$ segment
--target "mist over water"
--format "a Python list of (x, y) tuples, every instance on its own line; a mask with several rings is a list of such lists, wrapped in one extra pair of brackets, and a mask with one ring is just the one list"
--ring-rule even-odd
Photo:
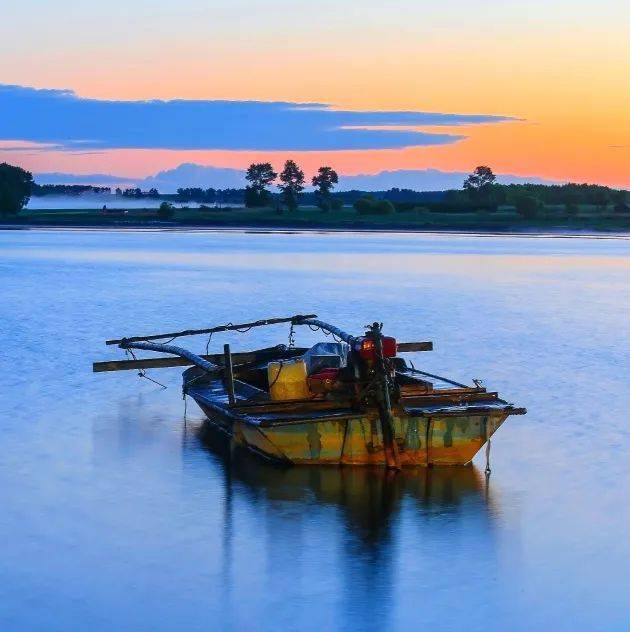
[[(439, 630), (627, 630), (630, 622), (627, 587), (630, 474), (628, 421), (630, 370), (630, 240), (374, 234), (261, 234), (232, 232), (54, 231), (0, 231), (0, 317), (2, 322), (0, 476), (0, 630), (406, 630), (424, 626)], [(483, 377), (486, 386), (529, 410), (528, 416), (509, 418), (492, 440), (492, 476), (485, 481), (482, 455), (471, 468), (408, 470), (393, 479), (380, 470), (349, 468), (277, 468), (228, 450), (204, 427), (202, 414), (190, 401), (185, 424), (179, 369), (149, 372), (166, 390), (131, 373), (92, 374), (91, 361), (123, 357), (102, 342), (107, 338), (310, 312), (356, 333), (376, 318), (400, 341), (435, 340), (435, 352), (411, 355), (416, 367), (466, 382)], [(228, 341), (236, 352), (288, 341), (288, 329), (281, 326), (213, 337), (209, 349), (217, 351)], [(298, 345), (320, 339), (306, 328), (297, 332)], [(191, 339), (190, 349), (204, 351), (207, 338)]]
[[(158, 208), (163, 200), (152, 198), (145, 198), (137, 199), (109, 194), (85, 194), (83, 195), (55, 195), (35, 196), (31, 197), (26, 208), (30, 210), (46, 210), (51, 209), (56, 210), (69, 209), (67, 210), (101, 209), (105, 206), (110, 209), (133, 209)], [(185, 206), (192, 208), (198, 208), (199, 204), (195, 202), (187, 202)], [(176, 208), (185, 205), (175, 203)]]

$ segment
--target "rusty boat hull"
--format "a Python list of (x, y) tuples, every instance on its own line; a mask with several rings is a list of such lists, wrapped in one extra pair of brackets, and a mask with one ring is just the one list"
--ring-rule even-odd
[[(396, 471), (405, 466), (455, 466), (468, 464), (510, 415), (526, 414), (526, 409), (516, 407), (484, 388), (478, 379), (471, 386), (419, 370), (400, 355), (433, 350), (433, 342), (398, 342), (394, 337), (382, 335), (383, 324), (377, 321), (365, 327), (364, 335), (352, 335), (311, 315), (295, 315), (237, 324), (231, 323), (214, 327), (110, 340), (106, 344), (116, 344), (132, 356), (131, 360), (94, 363), (93, 371), (139, 370), (193, 365), (183, 373), (183, 395), (193, 398), (207, 416), (208, 424), (229, 438), (231, 447), (242, 447), (271, 460), (293, 465), (383, 465)], [(289, 343), (252, 351), (233, 353), (228, 343), (224, 345), (223, 354), (199, 355), (171, 343), (175, 338), (233, 331), (244, 333), (255, 327), (282, 324), (290, 324)], [(323, 341), (306, 348), (297, 348), (294, 343), (294, 327), (304, 326), (332, 337), (333, 342)], [(163, 353), (176, 358), (137, 359), (134, 350)]]
[[(189, 389), (188, 394), (192, 397), (207, 416), (207, 423), (228, 436), (233, 447), (244, 448), (273, 461), (294, 465), (383, 465), (387, 463), (381, 421), (377, 410), (354, 411), (349, 409), (317, 410), (301, 414), (292, 412), (240, 410), (228, 407), (222, 393), (222, 384), (218, 382), (212, 385)], [(522, 410), (496, 398), (466, 404), (419, 408), (394, 409), (394, 435), (401, 466), (454, 466), (467, 465), (511, 414), (522, 414)]]

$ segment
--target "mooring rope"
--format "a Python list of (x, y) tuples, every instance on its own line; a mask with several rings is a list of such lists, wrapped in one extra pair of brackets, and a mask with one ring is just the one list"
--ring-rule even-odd
[[(147, 375), (145, 369), (140, 368), (137, 373), (138, 377), (146, 379), (165, 389), (169, 388), (165, 385), (152, 378)], [(132, 359), (137, 361), (137, 358), (134, 353), (132, 349), (125, 349), (125, 353), (128, 355), (131, 355)]]
[[(490, 438), (487, 439), (486, 448), (486, 460), (485, 473), (488, 477), (489, 476), (491, 472), (490, 462), (491, 440)], [(487, 433), (487, 421), (486, 423), (486, 435)]]

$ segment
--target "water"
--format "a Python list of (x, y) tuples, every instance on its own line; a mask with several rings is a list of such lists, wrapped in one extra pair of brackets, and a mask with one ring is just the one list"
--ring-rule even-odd
[[(627, 630), (630, 626), (627, 571), (630, 560), (629, 360), (630, 338), (630, 241), (414, 235), (7, 231), (0, 233), (1, 333), (0, 537), (0, 630), (400, 630), (427, 626), (441, 630)], [(468, 382), (475, 376), (530, 412), (527, 416), (510, 418), (494, 437), (489, 487), (483, 476), (483, 455), (473, 468), (408, 472), (390, 481), (379, 471), (332, 468), (279, 470), (245, 457), (232, 460), (204, 440), (201, 413), (190, 402), (185, 426), (177, 368), (149, 373), (169, 386), (166, 391), (132, 373), (91, 374), (91, 361), (121, 356), (103, 343), (106, 338), (313, 311), (353, 332), (378, 317), (399, 340), (435, 340), (436, 352), (414, 355), (415, 365)], [(214, 337), (210, 349), (247, 349), (286, 341), (286, 326)], [(309, 344), (317, 335), (299, 329), (297, 343)], [(207, 340), (197, 339), (192, 348), (202, 350)]]

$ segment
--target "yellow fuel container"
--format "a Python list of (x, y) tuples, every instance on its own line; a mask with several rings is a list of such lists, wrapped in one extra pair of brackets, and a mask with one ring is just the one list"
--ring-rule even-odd
[(270, 362), (268, 365), (268, 379), (270, 387), (270, 396), (272, 400), (277, 401), (308, 399), (311, 397), (307, 381), (307, 370), (305, 361), (301, 359), (297, 359), (281, 362)]

